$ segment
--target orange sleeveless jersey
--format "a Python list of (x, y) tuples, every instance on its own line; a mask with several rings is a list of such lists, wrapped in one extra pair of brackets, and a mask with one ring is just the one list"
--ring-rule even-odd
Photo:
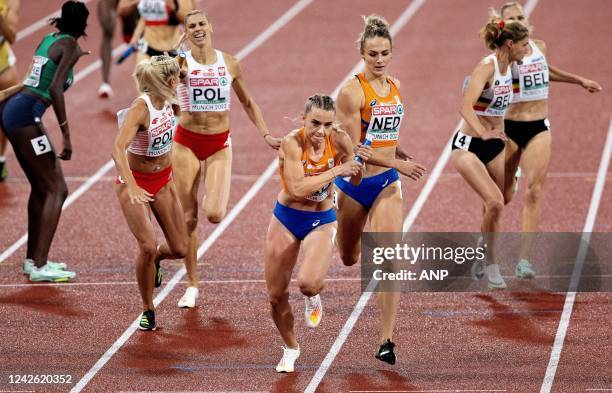
[(391, 87), (389, 93), (385, 98), (378, 95), (366, 79), (364, 74), (361, 73), (356, 75), (364, 93), (365, 99), (365, 104), (363, 109), (361, 109), (361, 142), (365, 141), (365, 137), (368, 132), (372, 135), (372, 148), (391, 146), (396, 146), (398, 142), (400, 128), (404, 112), (404, 108), (401, 100), (401, 96), (397, 87), (388, 77), (387, 80)]
[[(313, 161), (310, 159), (306, 150), (303, 151), (301, 159), (303, 165), (305, 176), (316, 176), (334, 167), (336, 163), (334, 158), (336, 154), (333, 144), (331, 132), (326, 138), (324, 151), (322, 157), (317, 161)], [(317, 202), (320, 202), (324, 200), (328, 197), (331, 186), (331, 182), (321, 189), (306, 197), (306, 199)], [(283, 163), (279, 163), (279, 168), (283, 190), (287, 193), (287, 189), (284, 177), (284, 167)], [(298, 134), (304, 146), (305, 143), (305, 133), (304, 128), (301, 128)]]

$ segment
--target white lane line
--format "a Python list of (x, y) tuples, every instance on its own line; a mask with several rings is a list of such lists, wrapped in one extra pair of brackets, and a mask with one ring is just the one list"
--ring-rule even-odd
[[(61, 10), (58, 10), (40, 19), (34, 23), (18, 32), (17, 34), (16, 41), (19, 41), (39, 30), (49, 24), (49, 19), (61, 16)], [(82, 0), (85, 4), (92, 0)], [(24, 11), (22, 7), (22, 13)]]
[[(375, 280), (371, 280), (366, 289), (361, 295), (356, 305), (329, 351), (304, 392), (307, 393), (314, 393), (319, 385), (321, 381), (345, 342), (368, 302), (377, 284)], [(412, 207), (403, 224), (403, 232), (408, 232), (425, 203), (448, 161), (451, 152), (449, 146), (452, 141), (452, 136), (445, 145), (442, 153), (438, 159), (424, 187)], [(539, 0), (531, 0), (525, 6), (524, 10), (528, 15), (532, 12)], [(421, 1), (416, 8), (413, 13), (425, 2)], [(456, 126), (455, 131), (461, 126), (462, 121)], [(412, 3), (411, 7), (416, 3)]]
[[(277, 161), (273, 160), (268, 167), (260, 177), (221, 222), (199, 248), (197, 252), (197, 259), (201, 258), (208, 249), (214, 243), (237, 216), (254, 197), (267, 181), (275, 172), (277, 167)], [(70, 393), (77, 393), (81, 391), (97, 373), (112, 357), (116, 353), (138, 328), (139, 318), (138, 316), (125, 331), (73, 388), (71, 389)], [(293, 6), (280, 18), (284, 20), (284, 25), (273, 24), (254, 39), (258, 42), (258, 46), (264, 43), (259, 38), (260, 35), (264, 35), (268, 38), (272, 36), (269, 30), (277, 31), (290, 21), (285, 15), (289, 14), (293, 17), (297, 15), (296, 9), (301, 10), (314, 0), (301, 0)], [(159, 294), (154, 298), (154, 305), (156, 306), (161, 303), (186, 273), (184, 265), (172, 278)], [(252, 52), (255, 48), (252, 48), (247, 54)], [(244, 53), (242, 50), (238, 53)]]
[(475, 390), (471, 389), (467, 390), (459, 389), (453, 389), (449, 390), (350, 390), (349, 393), (458, 393), (477, 392), (481, 393), (502, 392), (506, 392), (506, 389), (477, 389)]
[(541, 388), (539, 393), (550, 393), (555, 377), (566, 335), (569, 325), (577, 290), (588, 248), (590, 237), (593, 230), (605, 184), (605, 180), (607, 175), (612, 149), (612, 118), (608, 130), (607, 137), (600, 162), (598, 174), (583, 231), (582, 241), (578, 251), (568, 291), (566, 295), (563, 309), (547, 368)]

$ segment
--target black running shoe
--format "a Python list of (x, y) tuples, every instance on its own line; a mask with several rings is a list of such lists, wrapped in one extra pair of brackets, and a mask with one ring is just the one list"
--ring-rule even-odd
[(380, 360), (392, 365), (394, 365), (396, 361), (396, 356), (394, 350), (395, 344), (388, 339), (387, 341), (381, 345), (379, 350), (375, 357)]
[(163, 277), (163, 272), (161, 269), (160, 265), (160, 261), (156, 261), (155, 264), (156, 269), (155, 276), (154, 287), (157, 288), (161, 286), (162, 285)]
[(148, 331), (152, 331), (156, 330), (155, 313), (153, 310), (148, 310), (142, 313), (140, 320), (139, 327), (140, 330)]

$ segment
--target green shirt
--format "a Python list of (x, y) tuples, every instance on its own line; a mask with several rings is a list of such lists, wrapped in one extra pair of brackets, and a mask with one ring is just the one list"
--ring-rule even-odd
[[(51, 98), (49, 89), (55, 75), (58, 66), (49, 57), (48, 50), (56, 41), (69, 37), (74, 38), (68, 34), (56, 33), (52, 33), (44, 37), (44, 38), (36, 50), (33, 60), (31, 72), (23, 83), (28, 90), (51, 101)], [(74, 73), (74, 69), (71, 68), (67, 79), (64, 84), (64, 92), (73, 84)]]

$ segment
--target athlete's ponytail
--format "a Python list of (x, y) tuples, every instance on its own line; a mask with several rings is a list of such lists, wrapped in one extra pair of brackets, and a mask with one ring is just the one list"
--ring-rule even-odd
[(504, 43), (508, 40), (515, 42), (522, 40), (529, 35), (529, 31), (526, 26), (518, 22), (513, 22), (505, 23), (497, 13), (493, 10), (491, 10), (488, 23), (480, 30), (480, 37), (484, 39), (487, 48), (494, 50), (503, 46)]

